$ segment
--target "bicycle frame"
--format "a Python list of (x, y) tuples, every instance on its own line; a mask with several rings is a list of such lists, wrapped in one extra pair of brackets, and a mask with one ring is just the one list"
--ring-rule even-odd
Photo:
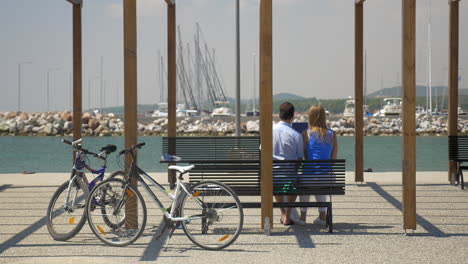
[[(69, 183), (65, 197), (64, 206), (66, 210), (70, 199), (70, 192), (74, 181), (78, 183), (78, 184), (85, 194), (86, 198), (89, 194), (89, 193), (94, 187), (97, 183), (103, 180), (105, 171), (107, 167), (106, 166), (107, 161), (104, 159), (104, 165), (98, 170), (93, 169), (87, 165), (84, 158), (84, 154), (78, 151), (76, 157), (71, 173)], [(85, 174), (85, 169), (94, 174), (98, 174), (97, 178), (96, 176), (89, 184)], [(73, 202), (72, 207), (76, 207), (77, 198), (77, 193), (75, 193), (75, 197), (73, 197)]]
[[(175, 212), (180, 205), (181, 199), (183, 196), (179, 194), (183, 191), (188, 195), (190, 195), (189, 187), (179, 179), (176, 184), (176, 189), (173, 195), (169, 190), (166, 189), (150, 176), (140, 168), (133, 162), (132, 163), (130, 172), (130, 176), (123, 191), (124, 193), (130, 183), (130, 178), (132, 177), (136, 177), (136, 180), (141, 183), (141, 184), (145, 190), (159, 207), (163, 213), (169, 220), (174, 221), (183, 221), (188, 219), (181, 217), (174, 217)], [(166, 195), (172, 201), (170, 213), (165, 207), (158, 198), (156, 194), (152, 191), (147, 183), (143, 179), (143, 178), (150, 182), (152, 186), (156, 187), (162, 193)], [(114, 211), (120, 210), (123, 204), (123, 199), (121, 202)]]

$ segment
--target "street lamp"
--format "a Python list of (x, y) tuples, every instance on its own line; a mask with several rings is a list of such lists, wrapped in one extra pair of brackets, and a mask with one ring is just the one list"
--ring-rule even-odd
[(30, 61), (24, 61), (26, 62), (22, 62), (18, 63), (18, 112), (21, 111), (21, 65), (26, 64), (32, 64), (32, 62)]
[(54, 68), (48, 68), (47, 75), (47, 94), (46, 92), (47, 98), (47, 111), (50, 111), (50, 73), (54, 71), (57, 71), (61, 69), (60, 67), (56, 67)]

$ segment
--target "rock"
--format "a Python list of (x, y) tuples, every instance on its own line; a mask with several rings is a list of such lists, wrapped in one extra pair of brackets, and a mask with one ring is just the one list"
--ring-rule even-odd
[(82, 119), (82, 123), (84, 124), (88, 124), (90, 119), (91, 119), (92, 115), (90, 114), (92, 113), (86, 112), (84, 114), (83, 112)]
[(72, 129), (72, 122), (68, 121), (66, 121), (63, 126), (63, 129), (66, 130)]
[(419, 125), (420, 128), (427, 129), (429, 127), (430, 123), (429, 121), (422, 121)]
[(108, 117), (112, 119), (113, 118), (115, 118), (115, 114), (114, 113), (111, 113), (107, 114)]
[(259, 132), (259, 122), (258, 120), (256, 121), (248, 121), (246, 124), (246, 128), (247, 132)]
[(99, 125), (95, 130), (94, 128), (94, 133), (99, 134), (104, 131), (109, 129), (105, 126), (101, 125)]
[(98, 120), (94, 119), (90, 119), (88, 122), (88, 127), (93, 130), (95, 130), (100, 124)]
[(111, 134), (109, 130), (105, 129), (99, 133), (99, 136), (102, 136), (100, 137), (105, 136), (111, 136)]
[(61, 118), (66, 121), (72, 121), (72, 116), (71, 112), (64, 112), (61, 114)]
[(17, 125), (15, 121), (11, 120), (10, 119), (7, 123), (9, 127), (9, 132), (12, 133), (16, 133), (17, 131)]
[(9, 127), (8, 125), (4, 123), (0, 123), (0, 132), (7, 132), (9, 131)]
[(25, 125), (22, 130), (23, 133), (28, 133), (32, 132), (33, 126), (29, 125)]
[(54, 119), (55, 118), (51, 115), (49, 115), (45, 117), (46, 122), (49, 123), (53, 123)]
[(17, 115), (17, 113), (15, 112), (7, 112), (5, 116), (8, 118), (6, 119), (11, 119), (16, 117)]
[(43, 132), (47, 134), (48, 135), (52, 135), (54, 131), (54, 129), (51, 123), (48, 123), (44, 126), (43, 131)]
[(42, 126), (37, 127), (33, 127), (32, 129), (32, 132), (37, 133), (40, 131), (42, 131), (44, 129), (45, 125)]

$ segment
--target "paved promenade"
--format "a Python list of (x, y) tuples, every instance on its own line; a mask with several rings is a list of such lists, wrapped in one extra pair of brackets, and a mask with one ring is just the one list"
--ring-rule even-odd
[[(162, 249), (162, 241), (154, 241), (155, 229), (161, 220), (161, 215), (150, 200), (146, 200), (148, 207), (148, 224), (143, 236), (132, 245), (122, 248), (106, 246), (94, 237), (87, 224), (76, 237), (66, 242), (54, 241), (48, 234), (45, 215), (49, 200), (56, 188), (69, 177), (63, 173), (23, 175), (19, 174), (0, 174), (0, 263), (154, 263), (283, 263), (465, 263), (468, 255), (468, 191), (447, 185), (447, 172), (417, 172), (417, 214), (418, 226), (416, 231), (405, 236), (402, 229), (401, 172), (389, 173), (365, 173), (366, 183), (354, 184), (352, 173), (348, 173), (346, 195), (334, 197), (334, 215), (335, 231), (332, 235), (319, 226), (313, 225), (285, 227), (279, 224), (279, 209), (275, 209), (275, 225), (271, 236), (265, 236), (259, 228), (260, 209), (245, 209), (245, 220), (243, 232), (233, 245), (222, 251), (205, 251), (195, 246), (187, 239), (182, 230), (175, 231), (167, 252)], [(310, 223), (316, 216), (316, 209), (310, 208), (308, 218)], [(165, 183), (165, 176), (158, 174), (151, 175)]]

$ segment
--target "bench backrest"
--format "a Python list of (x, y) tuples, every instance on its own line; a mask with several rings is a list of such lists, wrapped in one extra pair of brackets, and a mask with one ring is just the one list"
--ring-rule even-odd
[[(290, 195), (299, 194), (321, 194), (325, 195), (332, 194), (337, 195), (345, 193), (345, 160), (314, 160), (292, 161), (281, 161), (275, 160), (273, 163), (273, 191), (274, 195), (288, 194)], [(191, 183), (195, 183), (205, 180), (214, 180), (222, 182), (230, 186), (239, 195), (259, 195), (261, 187), (260, 172), (260, 164), (258, 160), (245, 161), (239, 160), (232, 160), (230, 161), (191, 161), (196, 166), (190, 172), (189, 176)]]
[(221, 160), (260, 160), (260, 152), (259, 148), (260, 144), (260, 139), (258, 136), (244, 137), (216, 137), (163, 137), (163, 153), (169, 153), (181, 157), (184, 162), (188, 162), (204, 160), (204, 161)]
[(449, 160), (452, 161), (468, 161), (468, 136), (450, 136), (448, 137), (449, 155)]

